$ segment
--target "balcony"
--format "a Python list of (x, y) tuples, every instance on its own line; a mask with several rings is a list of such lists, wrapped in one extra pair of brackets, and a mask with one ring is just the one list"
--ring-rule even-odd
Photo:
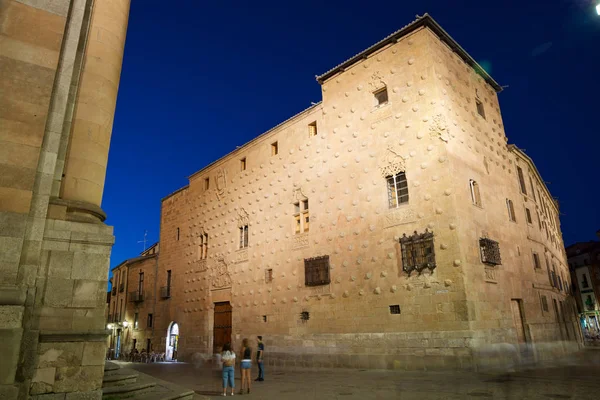
[(132, 302), (140, 302), (144, 301), (144, 297), (143, 292), (137, 291), (131, 291), (133, 292), (129, 292), (129, 301)]
[(165, 286), (160, 288), (160, 295), (162, 299), (166, 299), (171, 297), (171, 287), (169, 286)]
[(125, 283), (121, 283), (119, 286), (119, 291), (120, 293), (124, 292), (125, 285), (123, 284)]

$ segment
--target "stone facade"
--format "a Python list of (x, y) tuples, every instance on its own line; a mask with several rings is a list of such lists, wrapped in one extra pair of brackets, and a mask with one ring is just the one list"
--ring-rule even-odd
[(20, 398), (84, 399), (100, 398), (105, 351), (105, 304), (110, 252), (114, 240), (112, 227), (104, 225), (105, 214), (100, 207), (129, 10), (129, 0), (5, 0), (0, 2), (0, 175), (0, 349), (3, 355), (0, 371), (0, 398), (13, 399)]
[[(179, 359), (189, 360), (197, 354), (209, 356), (229, 337), (237, 349), (243, 337), (265, 336), (267, 363), (286, 365), (421, 369), (471, 368), (553, 357), (578, 347), (566, 261), (558, 217), (558, 207), (528, 155), (507, 143), (496, 93), (501, 89), (428, 15), (423, 17), (318, 78), (324, 99), (191, 176), (188, 185), (162, 200), (160, 247), (156, 288), (165, 285), (167, 269), (172, 271), (172, 296), (156, 300), (153, 341), (160, 351), (172, 323), (179, 324)], [(231, 305), (231, 324), (228, 319), (226, 301)]]
[[(600, 241), (589, 241), (576, 243), (566, 248), (571, 276), (573, 281), (573, 289), (579, 315), (580, 322), (586, 344), (591, 345), (600, 346)], [(596, 232), (600, 239), (600, 231)]]

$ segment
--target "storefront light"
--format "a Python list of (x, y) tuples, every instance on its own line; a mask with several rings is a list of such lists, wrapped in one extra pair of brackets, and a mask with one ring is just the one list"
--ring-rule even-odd
[(127, 328), (129, 325), (128, 321), (123, 321), (123, 327)]
[(110, 330), (113, 329), (113, 324), (109, 324), (106, 326), (108, 327), (106, 328)]

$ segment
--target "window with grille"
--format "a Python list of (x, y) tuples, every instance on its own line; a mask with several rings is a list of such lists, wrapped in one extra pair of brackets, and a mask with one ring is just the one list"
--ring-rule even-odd
[(309, 203), (307, 199), (294, 203), (294, 228), (295, 234), (303, 233), (309, 231), (309, 225), (310, 221), (309, 214)]
[(486, 264), (493, 265), (501, 265), (501, 259), (499, 247), (499, 243), (493, 240), (486, 238), (480, 238), (479, 242), (481, 257), (482, 262)]
[(540, 261), (539, 256), (538, 254), (534, 252), (533, 254), (534, 266), (535, 269), (541, 269), (541, 265)]
[(481, 207), (482, 205), (480, 192), (478, 183), (475, 181), (471, 179), (469, 182), (472, 202), (475, 205)]
[(246, 159), (245, 157), (240, 160), (240, 169), (241, 171), (245, 171), (246, 169)]
[(391, 305), (389, 306), (390, 312), (390, 314), (399, 314), (401, 313), (399, 305)]
[(380, 106), (388, 103), (388, 95), (387, 88), (385, 87), (381, 89), (380, 89), (373, 93), (374, 95), (375, 100), (375, 104), (376, 106)]
[(406, 177), (405, 172), (401, 172), (395, 175), (387, 177), (388, 197), (389, 208), (395, 208), (402, 204), (408, 203), (409, 198), (407, 181)]
[(531, 213), (529, 209), (530, 208), (525, 208), (526, 215), (526, 219), (529, 224), (532, 224), (532, 218)]
[(517, 166), (517, 172), (519, 181), (520, 189), (523, 194), (527, 194), (527, 191), (524, 178), (523, 172), (522, 168)]
[(310, 318), (309, 312), (307, 311), (302, 311), (300, 315), (300, 319), (303, 321), (308, 321)]
[(401, 250), (402, 256), (403, 270), (410, 275), (415, 270), (420, 273), (427, 267), (431, 272), (436, 266), (434, 247), (433, 233), (426, 230), (424, 233), (420, 234), (415, 231), (413, 235), (409, 236), (403, 235), (400, 239)]
[(309, 258), (304, 260), (305, 268), (305, 286), (314, 286), (325, 285), (330, 283), (330, 272), (329, 255), (324, 256)]
[(248, 246), (248, 225), (244, 225), (239, 228), (239, 241), (240, 245), (239, 248), (241, 249), (249, 247)]
[(477, 112), (479, 115), (485, 119), (485, 113), (484, 106), (481, 100), (480, 100), (476, 98), (475, 100), (476, 104)]
[(516, 222), (516, 217), (512, 200), (508, 199), (506, 199), (507, 208), (509, 219), (510, 221), (515, 222)]
[(317, 135), (317, 122), (315, 121), (311, 123), (308, 126), (309, 137), (313, 137)]
[(273, 278), (273, 270), (271, 269), (267, 269), (265, 272), (265, 282), (268, 283), (272, 282)]

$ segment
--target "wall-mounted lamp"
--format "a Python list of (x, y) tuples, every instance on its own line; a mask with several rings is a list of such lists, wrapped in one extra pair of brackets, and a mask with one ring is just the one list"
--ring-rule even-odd
[(127, 321), (123, 321), (123, 327), (126, 328), (129, 326), (129, 322)]
[(114, 325), (113, 327), (113, 324), (109, 324), (106, 326), (108, 327), (106, 328), (110, 330), (113, 329)]

